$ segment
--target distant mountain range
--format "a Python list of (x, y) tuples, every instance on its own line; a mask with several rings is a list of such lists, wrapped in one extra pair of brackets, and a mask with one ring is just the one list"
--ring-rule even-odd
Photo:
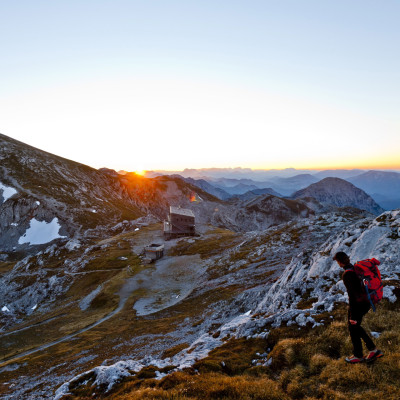
[(385, 209), (392, 209), (400, 207), (400, 173), (381, 171), (369, 171), (354, 177), (346, 179), (347, 180), (366, 192)]
[[(224, 201), (231, 197), (246, 195), (250, 198), (260, 189), (269, 189), (268, 193), (277, 195), (289, 197), (296, 192), (327, 177), (338, 178), (346, 180), (367, 193), (384, 209), (388, 210), (400, 207), (400, 173), (395, 171), (367, 171), (359, 169), (352, 169), (326, 170), (317, 172), (313, 171), (304, 171), (292, 169), (260, 171), (254, 171), (246, 169), (203, 169), (199, 170), (185, 170), (174, 175), (184, 176), (192, 174), (190, 182)], [(147, 176), (160, 176), (161, 172), (153, 173), (149, 172)], [(201, 183), (197, 183), (196, 175), (202, 176)], [(224, 173), (228, 174), (224, 177), (219, 176)], [(206, 189), (205, 182), (209, 184)]]
[[(81, 240), (103, 230), (109, 230), (123, 221), (130, 221), (151, 214), (160, 221), (166, 217), (170, 205), (190, 208), (194, 211), (197, 221), (240, 231), (259, 229), (294, 218), (299, 218), (310, 213), (326, 211), (328, 203), (334, 207), (356, 207), (376, 214), (383, 210), (366, 192), (377, 200), (383, 200), (385, 205), (400, 206), (400, 174), (395, 172), (369, 171), (348, 179), (356, 186), (339, 178), (325, 178), (321, 180), (314, 175), (307, 173), (285, 176), (296, 171), (290, 169), (281, 171), (281, 176), (270, 176), (269, 180), (223, 177), (211, 179), (184, 178), (179, 175), (145, 178), (127, 171), (122, 174), (106, 168), (98, 170), (45, 152), (0, 134), (1, 145), (0, 150), (1, 163), (0, 176), (0, 250), (9, 250), (29, 247), (29, 233), (33, 226), (57, 229), (58, 234), (53, 238), (76, 239)], [(298, 201), (295, 212), (291, 204), (281, 201), (283, 196), (288, 198), (293, 194), (291, 202)], [(228, 170), (232, 174), (250, 175), (252, 170)], [(222, 174), (221, 170), (200, 170), (199, 174), (211, 172)], [(350, 175), (353, 171), (335, 171), (344, 175)], [(270, 175), (277, 174), (276, 170), (264, 172)], [(256, 172), (255, 177), (262, 177), (261, 172)], [(187, 175), (194, 170), (186, 170)], [(193, 202), (192, 198), (201, 199)], [(305, 200), (311, 197), (315, 200)]]

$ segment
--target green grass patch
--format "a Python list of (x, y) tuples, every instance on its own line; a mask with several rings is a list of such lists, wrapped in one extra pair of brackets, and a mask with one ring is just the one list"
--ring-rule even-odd
[(231, 231), (218, 229), (218, 232), (214, 231), (212, 235), (207, 236), (206, 238), (194, 239), (181, 239), (174, 247), (169, 250), (168, 255), (171, 256), (194, 255), (199, 254), (202, 259), (208, 258), (219, 254), (223, 251), (236, 245), (240, 239), (237, 234)]

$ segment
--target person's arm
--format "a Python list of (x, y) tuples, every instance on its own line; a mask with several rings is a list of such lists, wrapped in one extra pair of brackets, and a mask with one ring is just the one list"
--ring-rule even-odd
[(357, 295), (359, 295), (360, 287), (360, 282), (358, 277), (355, 272), (351, 270), (347, 270), (343, 276), (343, 282), (345, 285), (348, 293), (349, 301), (349, 320), (355, 321), (354, 316), (354, 311), (356, 307), (357, 301)]

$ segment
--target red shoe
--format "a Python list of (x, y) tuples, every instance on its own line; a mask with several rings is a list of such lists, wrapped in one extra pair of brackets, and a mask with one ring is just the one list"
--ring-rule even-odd
[(345, 361), (348, 363), (352, 364), (361, 363), (365, 361), (366, 360), (362, 357), (363, 358), (354, 357), (356, 356), (352, 356), (345, 358)]
[(377, 350), (370, 351), (368, 355), (365, 359), (366, 362), (371, 362), (379, 358), (383, 357), (383, 355), (384, 355), (382, 351), (377, 349)]

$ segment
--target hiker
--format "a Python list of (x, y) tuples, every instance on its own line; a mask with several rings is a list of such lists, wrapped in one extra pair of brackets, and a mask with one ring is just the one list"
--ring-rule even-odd
[[(361, 326), (362, 319), (364, 316), (370, 310), (371, 305), (367, 297), (367, 293), (354, 269), (347, 254), (343, 252), (337, 252), (333, 258), (344, 271), (342, 278), (347, 290), (349, 299), (348, 318), (348, 327), (354, 351), (353, 355), (345, 359), (346, 362), (353, 364), (363, 362), (370, 362), (383, 356), (383, 352), (381, 350), (377, 349), (371, 338)], [(364, 359), (363, 355), (362, 344), (361, 339), (364, 341), (369, 353)]]

